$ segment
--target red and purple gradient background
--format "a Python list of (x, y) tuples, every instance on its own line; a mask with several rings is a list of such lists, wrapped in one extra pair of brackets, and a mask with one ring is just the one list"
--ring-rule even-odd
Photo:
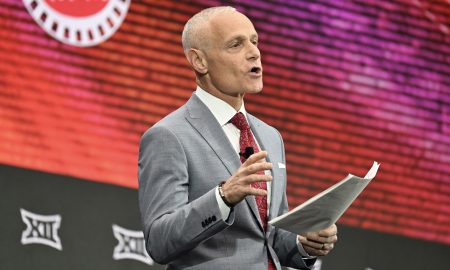
[(147, 128), (185, 102), (195, 88), (194, 77), (186, 62), (181, 48), (180, 35), (184, 24), (190, 16), (209, 5), (232, 4), (250, 17), (258, 30), (264, 67), (264, 90), (262, 95), (247, 96), (246, 105), (248, 110), (279, 129), (284, 138), (287, 152), (288, 185), (287, 189), (290, 205), (297, 205), (350, 173), (363, 176), (374, 160), (381, 163), (379, 174), (341, 219), (341, 224), (450, 244), (450, 1), (406, 1), (350, 0), (336, 1), (133, 1), (126, 19), (117, 33), (109, 40), (93, 48), (78, 48), (62, 44), (49, 36), (36, 24), (19, 0), (5, 0), (0, 6), (0, 163), (134, 188), (137, 187), (137, 156), (140, 136)]

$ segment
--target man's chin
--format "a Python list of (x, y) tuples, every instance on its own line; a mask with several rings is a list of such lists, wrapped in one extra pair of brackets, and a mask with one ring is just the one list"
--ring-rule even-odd
[(257, 80), (259, 81), (254, 81), (250, 83), (247, 84), (245, 88), (246, 89), (245, 93), (249, 93), (249, 94), (253, 93), (257, 93), (261, 92), (263, 88), (263, 84), (262, 80)]
[(262, 85), (258, 87), (255, 87), (251, 88), (247, 91), (246, 92), (246, 93), (253, 94), (260, 93), (262, 90), (263, 89)]

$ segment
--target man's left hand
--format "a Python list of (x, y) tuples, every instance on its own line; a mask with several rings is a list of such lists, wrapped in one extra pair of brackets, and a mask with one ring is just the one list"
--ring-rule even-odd
[(337, 241), (337, 228), (335, 224), (327, 228), (317, 232), (309, 232), (304, 235), (298, 235), (298, 239), (307, 253), (312, 256), (323, 256), (328, 254), (334, 247), (334, 245)]

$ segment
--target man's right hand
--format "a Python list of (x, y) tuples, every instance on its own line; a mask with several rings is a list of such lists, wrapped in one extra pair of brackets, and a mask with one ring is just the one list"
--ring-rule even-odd
[(235, 205), (244, 199), (248, 195), (263, 196), (267, 196), (267, 191), (262, 189), (258, 189), (251, 186), (251, 183), (263, 181), (267, 182), (272, 180), (272, 175), (258, 174), (258, 172), (272, 169), (272, 163), (266, 162), (267, 152), (265, 151), (261, 151), (250, 156), (240, 167), (222, 186), (222, 190), (226, 200), (230, 205)]

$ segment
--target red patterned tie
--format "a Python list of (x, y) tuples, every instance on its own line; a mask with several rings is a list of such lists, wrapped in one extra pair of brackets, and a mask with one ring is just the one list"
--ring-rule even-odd
[[(246, 147), (252, 147), (255, 153), (260, 152), (258, 145), (257, 145), (251, 132), (251, 130), (245, 117), (240, 111), (231, 119), (231, 123), (235, 125), (240, 131), (240, 153), (245, 153)], [(268, 218), (267, 215), (267, 196), (255, 196), (256, 202), (261, 220), (263, 224), (264, 231), (266, 231)], [(265, 181), (259, 182), (253, 182), (252, 187), (260, 189), (267, 190), (267, 185)], [(272, 260), (269, 255), (268, 270), (276, 270)], [(241, 163), (244, 163), (246, 159), (243, 155), (240, 155)], [(265, 174), (262, 171), (257, 174)]]

